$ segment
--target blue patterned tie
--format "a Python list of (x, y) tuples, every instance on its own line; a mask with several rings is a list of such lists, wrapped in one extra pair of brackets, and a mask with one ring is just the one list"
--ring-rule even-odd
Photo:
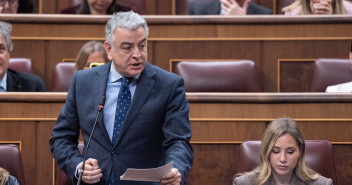
[[(131, 78), (127, 78), (123, 77), (122, 79), (121, 86), (118, 96), (117, 100), (116, 111), (115, 117), (113, 134), (112, 139), (111, 141), (113, 145), (115, 145), (120, 134), (121, 129), (124, 123), (125, 117), (129, 108), (131, 101), (131, 94), (129, 88), (129, 84), (131, 80)], [(112, 170), (109, 179), (109, 185), (114, 185), (114, 175)]]

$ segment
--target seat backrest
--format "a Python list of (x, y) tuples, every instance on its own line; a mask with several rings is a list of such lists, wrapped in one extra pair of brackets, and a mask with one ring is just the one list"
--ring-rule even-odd
[(20, 72), (31, 73), (32, 73), (32, 64), (30, 59), (26, 58), (10, 58), (9, 62), (9, 66), (8, 66), (9, 68)]
[[(57, 164), (55, 167), (55, 185), (72, 185), (72, 182), (71, 181), (64, 171), (63, 172)], [(84, 144), (83, 142), (79, 142), (78, 146), (77, 146), (79, 150), (81, 153), (82, 155)]]
[(241, 60), (235, 61), (236, 60), (232, 61), (182, 61), (176, 64), (174, 72), (183, 78), (185, 82), (185, 87), (187, 92), (261, 92), (261, 87), (258, 78), (257, 72), (255, 68), (255, 63), (250, 60)]
[(53, 71), (52, 76), (52, 80), (50, 92), (67, 92), (70, 86), (70, 85), (74, 72), (75, 63), (71, 62), (59, 62), (61, 63), (57, 63)]
[(7, 170), (12, 176), (16, 177), (20, 185), (25, 185), (25, 180), (22, 162), (21, 153), (17, 146), (13, 144), (1, 144), (0, 147), (0, 167), (1, 167)]
[[(322, 176), (327, 177), (332, 179), (334, 185), (338, 185), (336, 173), (335, 162), (333, 150), (332, 146), (330, 142), (325, 140), (306, 140), (306, 162), (308, 166), (322, 175)], [(256, 167), (260, 165), (260, 149), (261, 141), (246, 141), (240, 145), (238, 168), (238, 173), (247, 172), (252, 170)]]
[(352, 71), (351, 67), (352, 67), (351, 63), (349, 59), (335, 59), (321, 58), (316, 60), (314, 66), (314, 70), (312, 78), (311, 87), (310, 91), (313, 92), (325, 92), (327, 87), (331, 85), (334, 85), (347, 82), (352, 81)]

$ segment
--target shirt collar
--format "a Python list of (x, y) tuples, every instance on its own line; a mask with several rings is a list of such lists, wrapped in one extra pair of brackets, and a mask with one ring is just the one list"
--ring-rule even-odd
[[(109, 82), (113, 83), (116, 82), (122, 78), (123, 76), (117, 72), (113, 66), (113, 62), (111, 62), (110, 70), (109, 81)], [(139, 75), (133, 76), (133, 79), (139, 79), (140, 75), (141, 74), (137, 74)]]
[(6, 92), (7, 88), (6, 89), (7, 85), (7, 73), (5, 73), (4, 77), (1, 79), (0, 84), (0, 88), (4, 89), (4, 92)]

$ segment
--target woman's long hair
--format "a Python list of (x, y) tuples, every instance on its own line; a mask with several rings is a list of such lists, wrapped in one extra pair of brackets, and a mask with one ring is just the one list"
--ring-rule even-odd
[(6, 170), (0, 167), (0, 185), (5, 185), (8, 180), (9, 176), (9, 172)]

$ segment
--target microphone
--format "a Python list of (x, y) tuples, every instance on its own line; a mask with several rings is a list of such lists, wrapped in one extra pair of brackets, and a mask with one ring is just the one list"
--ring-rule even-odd
[(87, 151), (90, 144), (91, 139), (93, 135), (97, 122), (97, 121), (102, 110), (103, 110), (106, 98), (107, 97), (103, 96), (100, 102), (97, 116), (94, 123), (89, 139), (87, 145), (85, 152), (84, 151), (83, 163), (77, 184), (78, 185), (80, 185), (82, 178), (83, 173), (85, 166), (85, 162), (87, 155)]

